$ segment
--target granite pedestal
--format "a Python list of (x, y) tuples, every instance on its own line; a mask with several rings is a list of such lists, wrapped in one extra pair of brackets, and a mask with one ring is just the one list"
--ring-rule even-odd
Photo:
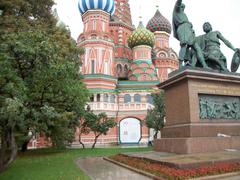
[[(160, 84), (159, 87), (165, 91), (166, 101), (166, 124), (161, 133), (163, 137), (154, 141), (154, 149), (157, 151), (169, 152), (181, 154), (185, 154), (211, 152), (221, 151), (227, 149), (240, 149), (240, 117), (238, 113), (240, 113), (240, 75), (232, 73), (222, 73), (209, 71), (205, 71), (198, 69), (185, 68), (176, 72), (166, 81)], [(202, 105), (200, 102), (203, 98), (206, 103), (206, 110), (205, 114), (214, 111), (215, 114), (209, 114), (205, 117), (201, 114), (205, 110), (200, 110)], [(209, 100), (215, 102), (211, 108)], [(221, 112), (221, 106), (223, 106), (224, 112)], [(227, 112), (228, 108), (233, 110)], [(230, 102), (234, 100), (234, 104)], [(230, 117), (225, 118), (226, 115)], [(223, 117), (221, 113), (225, 115)]]

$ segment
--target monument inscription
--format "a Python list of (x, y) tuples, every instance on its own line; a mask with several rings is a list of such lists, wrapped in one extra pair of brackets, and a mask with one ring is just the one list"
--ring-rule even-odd
[(240, 97), (224, 96), (208, 95), (200, 94), (199, 97), (199, 105), (200, 111), (199, 115), (200, 119), (206, 119), (213, 120), (222, 119), (235, 120), (239, 120), (240, 122)]

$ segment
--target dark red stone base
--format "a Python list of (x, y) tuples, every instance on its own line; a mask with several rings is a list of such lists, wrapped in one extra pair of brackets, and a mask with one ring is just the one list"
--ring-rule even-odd
[(157, 151), (166, 152), (170, 152), (180, 154), (187, 154), (200, 153), (213, 152), (222, 151), (226, 149), (240, 149), (240, 136), (236, 136), (232, 137), (204, 137), (184, 138), (166, 138), (158, 139), (154, 141), (154, 150)]
[[(161, 132), (162, 138), (155, 141), (154, 148), (157, 151), (170, 152), (180, 154), (205, 153), (210, 152), (222, 151), (226, 149), (240, 149), (240, 119), (200, 119), (200, 106), (199, 99), (201, 95), (214, 96), (219, 96), (223, 98), (234, 97), (239, 97), (240, 87), (240, 74), (228, 73), (221, 73), (213, 71), (207, 71), (200, 69), (195, 69), (187, 67), (174, 72), (173, 73), (170, 78), (159, 85), (159, 88), (165, 90), (166, 118), (166, 123)], [(218, 137), (219, 134), (223, 134), (231, 137)]]
[(214, 123), (210, 122), (206, 123), (202, 122), (200, 123), (196, 123), (186, 124), (174, 126), (167, 126), (163, 128), (161, 132), (162, 138), (174, 138), (179, 137), (177, 138), (204, 137), (217, 137), (219, 133), (222, 134), (233, 136), (240, 136), (240, 122), (226, 123), (216, 122)]

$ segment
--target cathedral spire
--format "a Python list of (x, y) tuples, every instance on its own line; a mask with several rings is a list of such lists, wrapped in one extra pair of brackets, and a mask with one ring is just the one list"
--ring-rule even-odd
[(127, 25), (132, 26), (132, 20), (130, 11), (129, 0), (115, 0), (115, 6), (116, 8), (114, 16), (113, 15), (112, 20), (118, 22), (122, 22)]

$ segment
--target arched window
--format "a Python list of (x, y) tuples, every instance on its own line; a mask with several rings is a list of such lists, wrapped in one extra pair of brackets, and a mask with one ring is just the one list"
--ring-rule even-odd
[(83, 37), (82, 36), (81, 41), (85, 41), (85, 37)]
[(167, 69), (168, 74), (172, 72), (174, 70), (170, 68)]
[(141, 102), (141, 95), (137, 94), (135, 94), (134, 97), (134, 102)]
[(108, 40), (108, 36), (104, 36), (104, 40)]
[(91, 74), (95, 74), (95, 61), (93, 60), (91, 60)]
[(153, 97), (149, 94), (145, 97), (147, 97), (147, 103), (152, 104), (153, 104)]
[(90, 98), (90, 102), (94, 102), (94, 95), (91, 95)]
[(159, 70), (160, 69), (156, 68), (157, 75), (159, 78)]
[(100, 94), (97, 94), (97, 102), (100, 102), (100, 96), (101, 98)]
[(128, 65), (126, 63), (124, 66), (124, 71), (127, 72), (128, 72)]
[(96, 30), (96, 20), (94, 20), (93, 23), (93, 30)]
[(147, 75), (145, 73), (143, 77), (145, 81), (146, 79), (147, 81)]
[(117, 64), (117, 72), (119, 75), (122, 71), (122, 65), (121, 64)]
[(115, 95), (112, 94), (110, 97), (110, 103), (115, 103)]
[(91, 34), (90, 38), (92, 39), (96, 39), (97, 37), (97, 35), (95, 34)]
[(105, 22), (102, 22), (102, 30), (104, 33), (105, 29)]
[(104, 74), (109, 74), (109, 70), (110, 66), (109, 68), (108, 63), (106, 60), (104, 63)]
[(124, 95), (124, 103), (128, 103), (131, 102), (131, 96), (129, 94), (125, 94), (127, 95)]
[(108, 102), (108, 96), (109, 98), (108, 94), (104, 94), (104, 102)]

